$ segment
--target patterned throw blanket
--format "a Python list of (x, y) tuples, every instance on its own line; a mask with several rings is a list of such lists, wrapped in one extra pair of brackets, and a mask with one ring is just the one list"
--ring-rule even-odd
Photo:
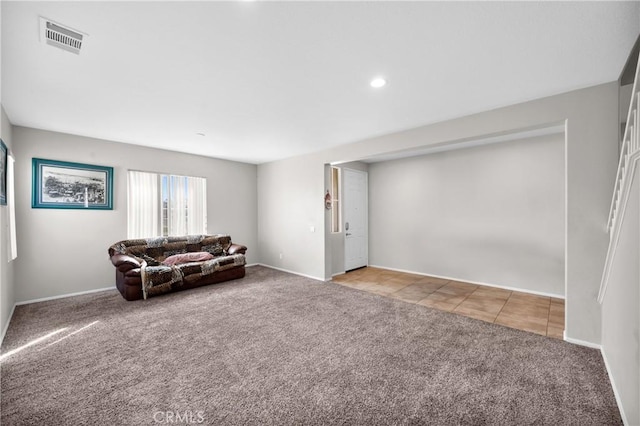
[(183, 277), (179, 269), (175, 266), (157, 265), (149, 266), (144, 260), (141, 269), (141, 273), (143, 297), (146, 301), (147, 296), (169, 292), (173, 290), (177, 286), (182, 285)]
[[(172, 291), (183, 284), (186, 276), (192, 279), (197, 279), (204, 276), (236, 267), (245, 265), (246, 259), (243, 254), (236, 254), (219, 257), (202, 262), (191, 262), (172, 266), (159, 264), (151, 259), (143, 261), (141, 272), (143, 296), (145, 300), (148, 296), (169, 292)], [(148, 263), (154, 263), (152, 266)]]

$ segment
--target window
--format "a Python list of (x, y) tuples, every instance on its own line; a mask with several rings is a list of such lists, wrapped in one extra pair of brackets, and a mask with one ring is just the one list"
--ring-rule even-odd
[(9, 212), (9, 229), (10, 233), (9, 246), (9, 261), (17, 259), (17, 249), (16, 226), (15, 199), (15, 159), (12, 154), (8, 155), (7, 174), (7, 193)]
[(206, 199), (206, 178), (182, 176), (134, 171), (128, 171), (128, 238), (141, 238), (161, 235), (166, 236), (202, 234), (206, 234), (207, 230)]
[(341, 224), (340, 193), (341, 169), (337, 167), (331, 167), (331, 186), (332, 198), (331, 221), (331, 232), (336, 233), (341, 232)]

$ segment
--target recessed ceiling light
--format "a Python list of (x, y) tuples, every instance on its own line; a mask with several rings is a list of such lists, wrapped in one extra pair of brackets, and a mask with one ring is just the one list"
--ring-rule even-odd
[(381, 77), (376, 77), (378, 78), (374, 78), (370, 83), (371, 86), (375, 88), (380, 88), (386, 85), (386, 81), (385, 79)]

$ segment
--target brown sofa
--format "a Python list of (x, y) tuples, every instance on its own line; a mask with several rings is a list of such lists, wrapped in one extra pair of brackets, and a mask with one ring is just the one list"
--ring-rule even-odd
[(216, 234), (218, 235), (199, 235), (176, 237), (160, 237), (119, 241), (111, 246), (108, 251), (112, 263), (116, 268), (116, 286), (126, 300), (136, 300), (163, 293), (193, 288), (201, 286), (244, 277), (246, 260), (245, 255), (247, 249), (244, 245), (233, 244), (229, 235)]

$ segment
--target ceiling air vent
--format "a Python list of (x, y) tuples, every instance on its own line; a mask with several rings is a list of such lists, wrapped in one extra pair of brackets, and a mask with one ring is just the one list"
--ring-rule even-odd
[(87, 35), (54, 22), (45, 18), (40, 18), (41, 40), (47, 44), (57, 47), (76, 54), (79, 54), (83, 44), (83, 39)]

